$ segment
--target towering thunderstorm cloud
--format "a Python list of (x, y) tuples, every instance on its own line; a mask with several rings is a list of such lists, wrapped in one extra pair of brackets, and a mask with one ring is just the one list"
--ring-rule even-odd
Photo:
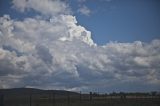
[(132, 43), (122, 43), (112, 42), (105, 44), (107, 45), (100, 46), (95, 43), (94, 42), (91, 37), (91, 32), (86, 30), (83, 26), (78, 25), (76, 17), (72, 15), (72, 12), (69, 6), (66, 2), (58, 0), (13, 0), (12, 2), (13, 6), (11, 7), (23, 13), (26, 12), (33, 11), (38, 14), (34, 17), (27, 17), (22, 20), (11, 19), (9, 15), (5, 15), (2, 17), (0, 17), (0, 88), (23, 87), (23, 86), (30, 87), (34, 87), (48, 89), (84, 90), (85, 91), (98, 89), (103, 90), (156, 90), (160, 88), (160, 40), (154, 40), (149, 43), (145, 43), (140, 41), (136, 41)]

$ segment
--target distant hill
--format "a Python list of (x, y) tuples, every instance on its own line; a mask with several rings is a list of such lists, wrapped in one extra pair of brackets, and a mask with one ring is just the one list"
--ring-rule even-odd
[(68, 95), (68, 93), (71, 95), (78, 95), (79, 93), (69, 91), (61, 90), (44, 90), (32, 88), (13, 88), (11, 89), (0, 89), (0, 96), (1, 94), (8, 95), (21, 95), (26, 94), (24, 95), (33, 94), (54, 94), (52, 93), (59, 95)]

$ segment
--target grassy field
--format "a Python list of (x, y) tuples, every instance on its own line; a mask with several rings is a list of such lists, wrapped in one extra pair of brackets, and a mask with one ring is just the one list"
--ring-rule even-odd
[(0, 106), (160, 106), (160, 97), (159, 93), (151, 92), (153, 93), (122, 93), (102, 94), (98, 94), (92, 93), (84, 94), (73, 92), (57, 90), (44, 90), (28, 88), (20, 88), (16, 89), (1, 89), (0, 92)]
[(58, 96), (53, 98), (52, 96), (48, 96), (44, 95), (43, 96), (37, 95), (32, 95), (31, 97), (28, 95), (19, 96), (13, 95), (8, 95), (10, 96), (5, 96), (3, 101), (3, 105), (1, 106), (160, 106), (160, 98), (127, 98), (111, 97), (113, 98), (107, 97), (92, 97), (92, 99), (91, 100), (89, 96), (78, 98), (80, 97), (74, 96), (69, 96), (71, 97), (65, 96)]

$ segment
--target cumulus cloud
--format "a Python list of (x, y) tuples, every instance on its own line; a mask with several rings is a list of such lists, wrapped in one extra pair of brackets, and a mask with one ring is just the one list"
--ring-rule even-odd
[[(53, 15), (50, 9), (49, 10), (50, 12), (45, 13), (50, 14), (51, 18), (50, 20), (42, 17), (40, 18), (35, 17), (33, 18), (27, 17), (22, 20), (17, 20), (11, 19), (9, 15), (5, 15), (0, 18), (0, 88), (20, 87), (25, 86), (31, 87), (35, 87), (47, 89), (56, 89), (79, 90), (84, 90), (84, 91), (97, 89), (102, 90), (140, 90), (141, 86), (145, 90), (156, 90), (160, 88), (160, 69), (160, 53), (160, 40), (154, 40), (149, 43), (145, 43), (140, 41), (136, 41), (132, 43), (124, 43), (112, 42), (105, 44), (107, 45), (100, 46), (95, 43), (94, 42), (91, 37), (91, 32), (86, 30), (83, 26), (78, 25), (76, 17), (69, 14), (64, 14), (63, 9), (58, 10), (58, 14), (53, 12), (54, 16)], [(41, 10), (36, 7), (28, 6), (29, 1), (30, 2), (34, 0), (23, 1), (26, 3), (17, 2), (20, 0), (14, 0), (14, 8), (24, 8), (19, 10), (24, 12), (26, 8), (31, 8), (39, 12)], [(59, 1), (45, 0), (51, 4), (56, 2), (60, 3), (58, 8), (61, 8), (60, 4), (67, 5), (63, 2)], [(37, 3), (35, 5), (40, 5), (39, 7), (45, 8), (47, 7)], [(41, 13), (44, 15), (45, 11), (49, 11), (44, 9)], [(131, 88), (126, 88), (131, 85)]]
[(81, 6), (78, 10), (78, 12), (82, 14), (83, 15), (89, 16), (91, 14), (91, 10), (86, 6), (85, 5)]

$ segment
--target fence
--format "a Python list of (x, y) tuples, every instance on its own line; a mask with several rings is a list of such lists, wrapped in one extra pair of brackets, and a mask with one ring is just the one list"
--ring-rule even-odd
[(56, 93), (42, 94), (35, 94), (13, 95), (1, 95), (0, 100), (0, 106), (100, 106), (98, 105), (105, 106), (117, 106), (115, 105), (122, 106), (132, 106), (132, 104), (135, 106), (160, 106), (160, 97), (158, 96), (134, 96), (116, 95), (96, 95), (91, 92), (88, 94), (82, 94), (81, 92), (76, 94), (70, 94), (70, 92), (66, 93), (68, 94), (63, 95), (55, 94)]

